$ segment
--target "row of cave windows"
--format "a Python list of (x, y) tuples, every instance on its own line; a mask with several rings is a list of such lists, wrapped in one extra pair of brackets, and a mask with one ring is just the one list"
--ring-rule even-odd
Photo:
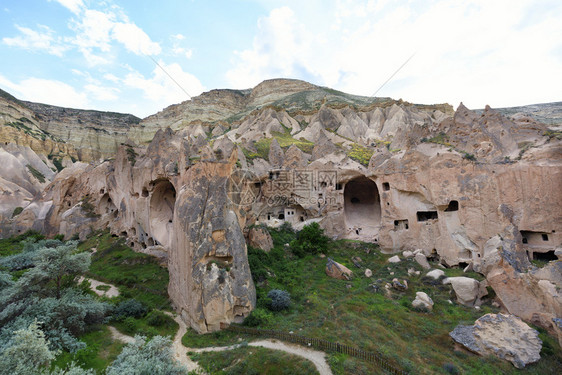
[[(422, 222), (430, 220), (438, 220), (438, 215), (437, 211), (419, 211), (416, 213), (417, 221)], [(408, 220), (394, 220), (394, 225), (395, 229), (409, 229)], [(446, 212), (451, 212), (458, 211), (459, 207), (458, 201), (454, 200), (449, 203), (449, 204), (445, 211)]]

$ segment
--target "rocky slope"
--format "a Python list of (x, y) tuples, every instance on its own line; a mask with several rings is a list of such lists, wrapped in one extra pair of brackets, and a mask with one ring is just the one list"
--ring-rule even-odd
[[(2, 144), (2, 159), (13, 164), (8, 174), (3, 170), (0, 228), (2, 237), (32, 228), (51, 234), (86, 236), (91, 230), (108, 227), (114, 234), (123, 236), (134, 249), (160, 256), (170, 269), (169, 293), (185, 321), (200, 331), (215, 330), (223, 323), (241, 320), (256, 304), (243, 236), (253, 224), (276, 226), (288, 221), (297, 229), (310, 222), (318, 222), (331, 237), (375, 242), (388, 252), (419, 250), (445, 266), (471, 267), (484, 275), (507, 310), (560, 336), (559, 318), (562, 313), (558, 255), (562, 246), (562, 134), (556, 126), (523, 116), (507, 117), (488, 107), (480, 112), (468, 110), (462, 103), (455, 112), (450, 105), (418, 105), (390, 99), (353, 96), (295, 80), (270, 80), (250, 90), (213, 90), (136, 123), (131, 117), (106, 114), (88, 120), (92, 129), (82, 129), (79, 137), (67, 136), (62, 127), (77, 127), (86, 112), (26, 104), (4, 97), (4, 128), (14, 129)], [(84, 160), (88, 147), (96, 150), (95, 139), (103, 143), (104, 128), (115, 142), (88, 155), (99, 157), (115, 146), (115, 158), (89, 163), (72, 163), (72, 157)], [(26, 162), (49, 175), (41, 184), (20, 172)], [(56, 164), (44, 153), (53, 148), (67, 167), (55, 175), (50, 166)], [(24, 144), (25, 136), (45, 140), (44, 150), (30, 140)], [(24, 210), (12, 218), (16, 203)], [(540, 270), (530, 261), (547, 262)]]

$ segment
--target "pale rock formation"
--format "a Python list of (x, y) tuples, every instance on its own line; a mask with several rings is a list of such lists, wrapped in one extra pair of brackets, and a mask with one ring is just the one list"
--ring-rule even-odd
[(269, 153), (269, 161), (273, 169), (274, 168), (281, 168), (283, 165), (285, 158), (284, 153), (280, 146), (279, 145), (278, 140), (274, 138), (271, 142)]
[(445, 276), (445, 274), (443, 270), (434, 269), (434, 270), (429, 271), (426, 275), (426, 276), (431, 277), (436, 280), (443, 276)]
[(399, 256), (395, 255), (396, 256), (393, 256), (387, 260), (390, 263), (399, 263), (400, 261), (400, 260)]
[(429, 264), (425, 255), (421, 253), (417, 253), (414, 258), (416, 262), (426, 270), (431, 269), (431, 267)]
[(266, 228), (260, 227), (251, 227), (248, 236), (249, 246), (256, 248), (269, 252), (273, 247), (273, 241), (270, 235)]
[(527, 364), (537, 362), (540, 358), (540, 353), (542, 346), (542, 341), (539, 339), (537, 331), (531, 328), (519, 318), (513, 315), (499, 314), (486, 314), (477, 320), (473, 326), (468, 326), (458, 325), (449, 335), (457, 342), (474, 352), (484, 356), (489, 355), (494, 355), (502, 359), (509, 361), (517, 368), (524, 368)]
[(328, 261), (326, 265), (326, 270), (325, 270), (327, 275), (333, 278), (345, 280), (350, 280), (352, 276), (353, 272), (346, 267), (328, 257)]
[(416, 292), (416, 297), (412, 303), (412, 306), (415, 308), (424, 309), (430, 311), (432, 310), (434, 303), (432, 299), (424, 292)]
[(455, 293), (457, 297), (457, 301), (461, 304), (471, 307), (474, 305), (479, 297), (480, 291), (480, 283), (476, 280), (471, 278), (465, 277), (450, 277), (443, 280), (443, 284), (451, 284)]
[(410, 258), (414, 257), (414, 253), (412, 251), (406, 250), (408, 251), (404, 251), (402, 254), (404, 258)]
[(369, 278), (372, 277), (373, 274), (371, 270), (367, 268), (366, 270), (365, 268), (365, 276)]

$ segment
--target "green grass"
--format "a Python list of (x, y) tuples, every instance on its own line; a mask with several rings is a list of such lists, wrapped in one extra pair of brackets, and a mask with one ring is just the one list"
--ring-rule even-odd
[(249, 161), (259, 157), (268, 160), (271, 143), (274, 138), (278, 141), (280, 147), (286, 151), (293, 144), (299, 148), (302, 151), (306, 153), (311, 153), (314, 146), (314, 143), (303, 138), (299, 139), (294, 139), (287, 128), (285, 132), (272, 132), (273, 138), (263, 138), (255, 142), (256, 152), (253, 152), (246, 149), (243, 149), (244, 154)]
[[(554, 339), (544, 339), (548, 344), (543, 347), (542, 360), (523, 370), (517, 370), (508, 362), (493, 358), (484, 358), (462, 351), (455, 351), (454, 343), (448, 335), (458, 324), (471, 324), (483, 314), (499, 312), (488, 299), (479, 310), (457, 304), (451, 287), (424, 276), (426, 272), (412, 259), (395, 264), (386, 263), (390, 255), (381, 254), (375, 245), (352, 241), (332, 241), (326, 255), (354, 271), (354, 278), (350, 281), (331, 279), (325, 275), (326, 259), (318, 256), (296, 257), (282, 244), (289, 243), (294, 234), (270, 229), (275, 246), (269, 253), (249, 248), (249, 259), (257, 290), (258, 307), (266, 307), (267, 292), (272, 289), (283, 289), (291, 293), (292, 307), (285, 311), (275, 313), (272, 321), (257, 328), (272, 329), (337, 342), (369, 351), (378, 351), (394, 364), (410, 372), (424, 374), (445, 373), (444, 365), (449, 364), (465, 374), (520, 374), (552, 374), (562, 365), (562, 355), (559, 347)], [(376, 367), (357, 359), (334, 354), (330, 357), (334, 373), (341, 374), (348, 373), (351, 367), (365, 368), (361, 373), (377, 371)], [(429, 313), (417, 311), (410, 306), (417, 291), (426, 292), (435, 302), (433, 311)], [(395, 277), (408, 280), (409, 289), (403, 292), (393, 290), (390, 296), (384, 292), (384, 285)], [(445, 270), (447, 276), (467, 276), (481, 280), (482, 276), (475, 273), (464, 273), (459, 269), (452, 268)], [(358, 269), (351, 261), (352, 256), (359, 256), (362, 260), (362, 268)], [(420, 276), (408, 276), (408, 267), (421, 271)], [(364, 268), (373, 270), (373, 276), (368, 279), (364, 276)]]
[(318, 373), (313, 363), (301, 357), (290, 354), (280, 351), (267, 349), (259, 347), (241, 347), (233, 350), (218, 352), (212, 352), (192, 354), (192, 358), (198, 361), (200, 366), (208, 373), (215, 375), (256, 375), (260, 374), (265, 375), (294, 375), (292, 374), (306, 375), (318, 374)]
[(203, 334), (199, 334), (192, 329), (188, 329), (186, 333), (182, 338), (183, 345), (190, 348), (202, 348), (210, 346), (222, 346), (238, 344), (251, 340), (254, 337), (252, 336), (231, 331), (219, 331)]
[(97, 326), (92, 329), (80, 337), (80, 340), (86, 343), (87, 347), (73, 354), (68, 352), (64, 352), (60, 353), (52, 364), (52, 367), (57, 366), (63, 368), (72, 361), (74, 361), (84, 368), (90, 368), (95, 370), (97, 374), (103, 374), (105, 369), (117, 358), (123, 347), (124, 343), (112, 339), (108, 326)]
[(139, 300), (150, 309), (171, 310), (167, 292), (169, 278), (167, 269), (160, 266), (154, 257), (134, 251), (125, 244), (123, 239), (114, 237), (106, 231), (94, 235), (79, 245), (79, 250), (87, 250), (96, 247), (98, 251), (93, 254), (90, 269), (87, 275), (94, 279), (115, 285), (120, 290), (120, 299), (133, 298)]
[(5, 239), (0, 239), (0, 256), (7, 256), (17, 254), (23, 250), (23, 245), (22, 241), (23, 241), (29, 238), (34, 238), (37, 240), (42, 239), (45, 237), (38, 232), (32, 231), (28, 231), (23, 234)]

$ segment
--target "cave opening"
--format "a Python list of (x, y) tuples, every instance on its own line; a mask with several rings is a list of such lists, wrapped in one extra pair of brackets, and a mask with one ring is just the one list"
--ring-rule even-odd
[(171, 243), (171, 236), (173, 232), (173, 226), (174, 208), (176, 200), (176, 191), (170, 180), (160, 180), (155, 182), (150, 201), (150, 212), (149, 216), (150, 220), (151, 236), (163, 246), (168, 248)]
[(362, 228), (359, 231), (355, 230), (355, 234), (373, 235), (377, 233), (380, 225), (381, 217), (380, 196), (377, 186), (374, 181), (363, 176), (347, 182), (344, 187), (344, 214), (346, 225), (350, 228)]
[(554, 250), (550, 251), (544, 252), (533, 252), (533, 258), (534, 260), (543, 261), (554, 261), (558, 260), (558, 258), (555, 254)]

